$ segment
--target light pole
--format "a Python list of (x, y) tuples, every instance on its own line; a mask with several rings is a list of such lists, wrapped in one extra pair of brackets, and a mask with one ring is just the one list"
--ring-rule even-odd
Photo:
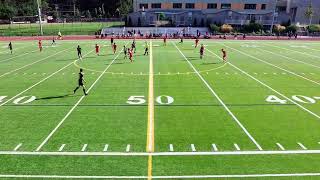
[(42, 21), (41, 16), (41, 7), (40, 9), (41, 5), (40, 7), (40, 2), (41, 1), (37, 0), (38, 14), (39, 20), (40, 30), (40, 34), (42, 37), (43, 33)]

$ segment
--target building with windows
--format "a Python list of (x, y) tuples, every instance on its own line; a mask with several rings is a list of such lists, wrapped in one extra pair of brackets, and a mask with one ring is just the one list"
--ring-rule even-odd
[(129, 25), (136, 26), (171, 26), (176, 27), (199, 26), (206, 26), (212, 23), (222, 24), (226, 23), (235, 26), (241, 26), (250, 22), (250, 21), (254, 21), (264, 25), (265, 27), (269, 27), (273, 24), (287, 22), (304, 24), (309, 23), (309, 19), (305, 17), (305, 12), (308, 6), (312, 4), (314, 14), (312, 22), (319, 23), (320, 1), (318, 0), (151, 0), (133, 0), (133, 6), (134, 12), (128, 15), (127, 21)]

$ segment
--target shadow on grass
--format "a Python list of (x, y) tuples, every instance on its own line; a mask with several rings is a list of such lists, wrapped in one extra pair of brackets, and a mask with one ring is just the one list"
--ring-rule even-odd
[(74, 95), (70, 93), (71, 94), (67, 94), (58, 96), (51, 96), (38, 98), (35, 100), (43, 100), (58, 99), (66, 98), (70, 97), (80, 96), (82, 95)]

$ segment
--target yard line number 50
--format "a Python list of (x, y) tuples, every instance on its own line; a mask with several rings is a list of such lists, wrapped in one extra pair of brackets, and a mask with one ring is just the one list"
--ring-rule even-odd
[[(146, 101), (145, 96), (130, 96), (127, 101), (126, 103), (132, 105), (138, 105), (146, 103)], [(154, 100), (158, 103), (162, 105), (168, 105), (173, 103), (174, 101), (173, 97), (165, 95), (160, 95), (162, 96), (159, 96)]]

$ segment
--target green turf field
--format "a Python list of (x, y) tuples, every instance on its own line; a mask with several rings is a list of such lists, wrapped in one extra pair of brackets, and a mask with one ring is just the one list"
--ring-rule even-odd
[[(320, 42), (294, 41), (227, 41), (201, 40), (206, 47), (204, 60), (199, 59), (199, 48), (194, 48), (193, 41), (186, 40), (183, 44), (171, 39), (165, 47), (161, 40), (148, 41), (150, 48), (149, 56), (143, 56), (145, 41), (137, 41), (137, 50), (132, 63), (125, 59), (121, 49), (125, 44), (130, 45), (131, 41), (116, 41), (118, 45), (118, 53), (112, 54), (109, 40), (98, 41), (58, 41), (56, 46), (51, 46), (51, 42), (45, 40), (43, 53), (38, 52), (36, 41), (14, 42), (14, 55), (9, 54), (6, 42), (0, 42), (0, 145), (0, 178), (18, 179), (23, 178), (39, 179), (54, 178), (69, 179), (75, 178), (86, 179), (105, 178), (116, 179), (168, 179), (231, 178), (292, 179), (319, 179), (320, 172)], [(73, 90), (76, 86), (80, 66), (84, 70), (88, 96), (83, 96), (81, 89), (73, 96)], [(79, 43), (82, 47), (84, 56), (83, 60), (77, 60), (76, 47)], [(221, 47), (227, 50), (229, 62), (223, 63), (221, 59)], [(101, 46), (101, 53), (98, 57), (94, 51), (95, 42)]]
[[(43, 31), (44, 35), (57, 35), (59, 31), (64, 35), (94, 35), (97, 31), (107, 27), (118, 26), (124, 25), (124, 23), (122, 22), (91, 22), (85, 23), (87, 22), (84, 22), (80, 23), (53, 23), (43, 24)], [(39, 24), (12, 24), (8, 25), (0, 25), (0, 36), (32, 36), (39, 35)]]

